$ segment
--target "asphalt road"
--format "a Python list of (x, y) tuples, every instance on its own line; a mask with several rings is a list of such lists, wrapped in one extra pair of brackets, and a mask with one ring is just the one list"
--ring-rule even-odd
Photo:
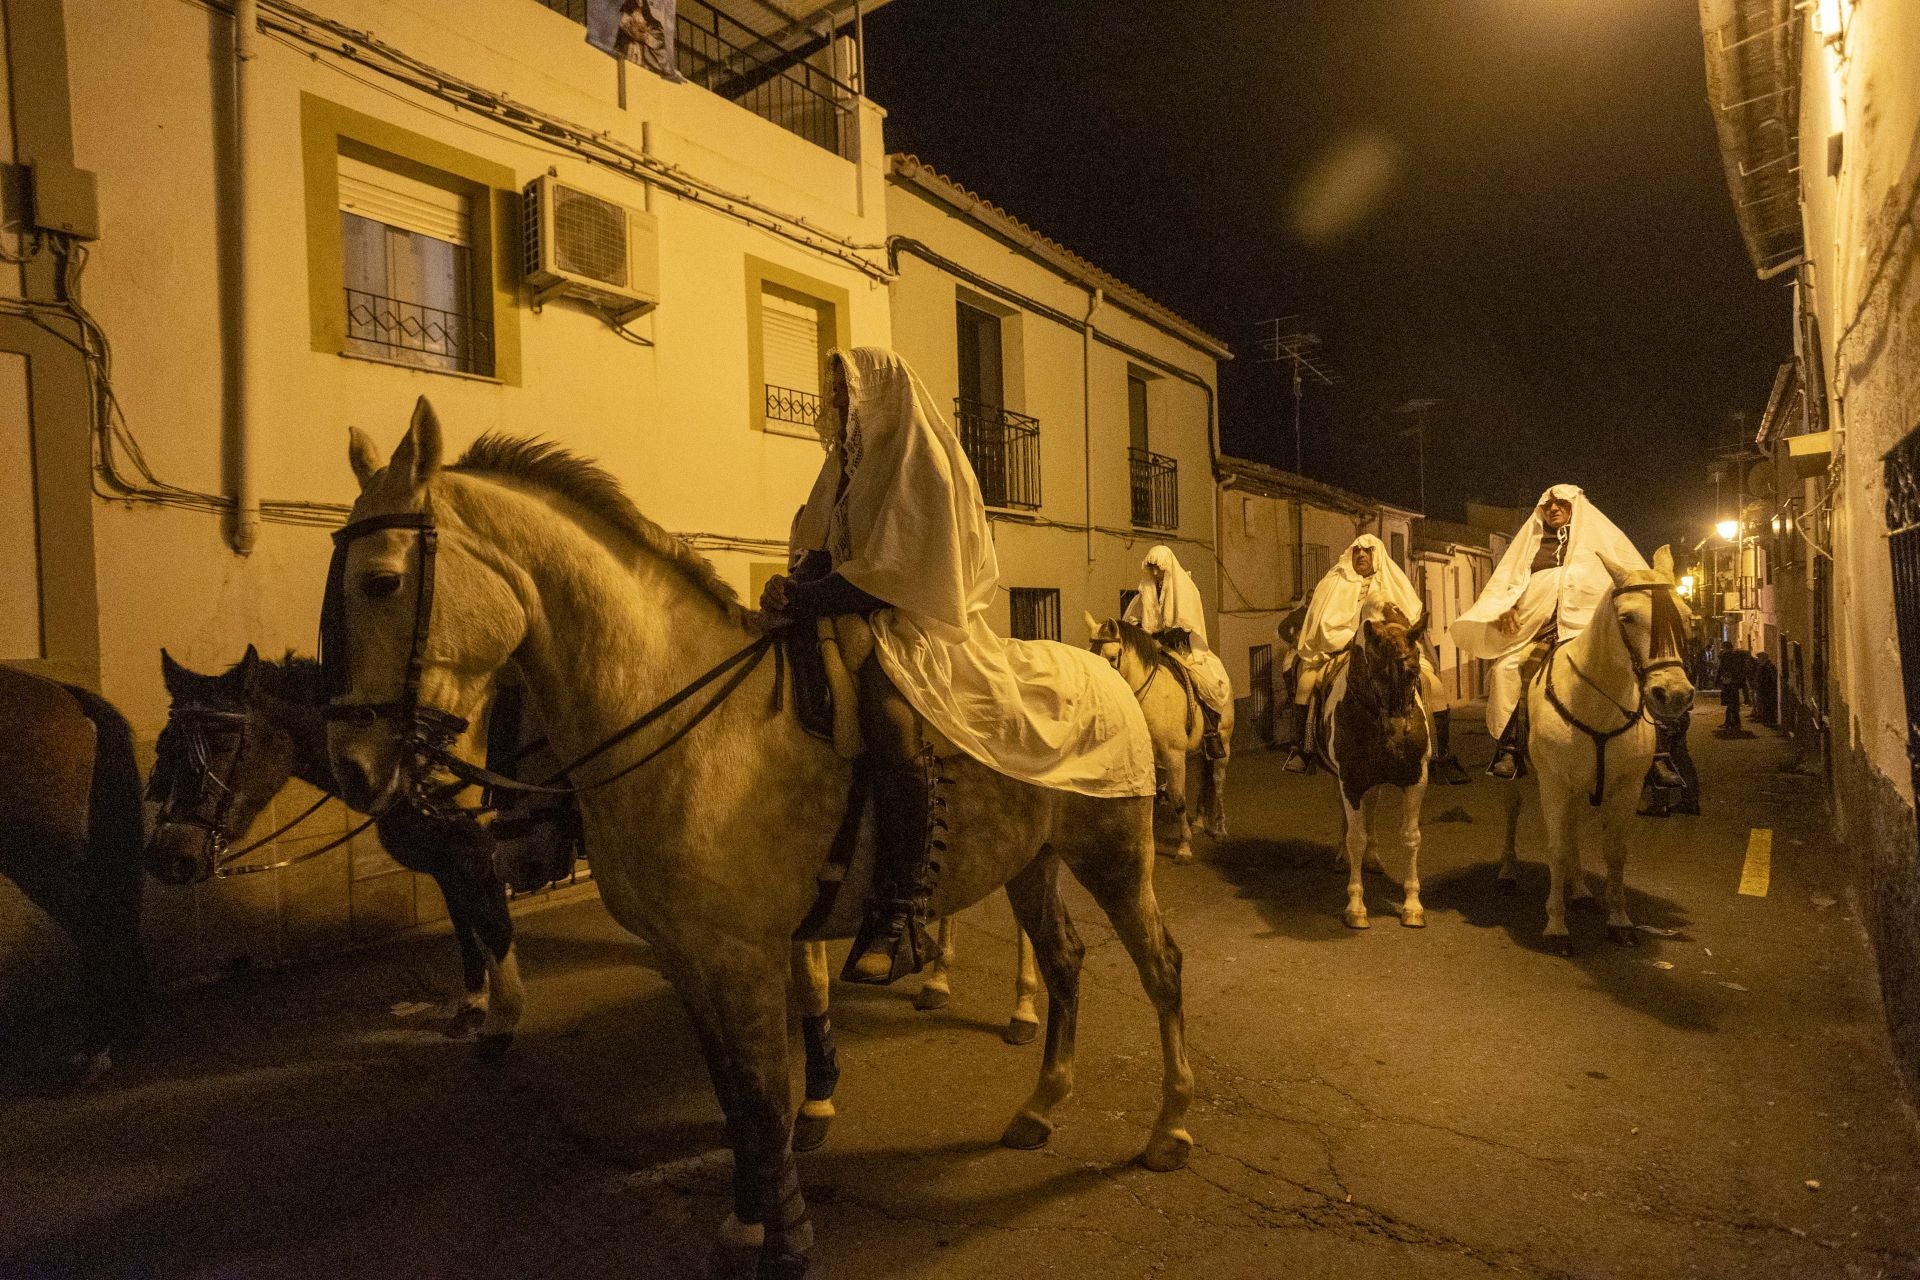
[[(1642, 947), (1607, 944), (1599, 915), (1576, 916), (1574, 958), (1547, 955), (1537, 821), (1522, 826), (1527, 871), (1517, 896), (1494, 891), (1500, 796), (1490, 781), (1429, 792), (1422, 872), (1429, 928), (1399, 927), (1394, 884), (1369, 876), (1370, 932), (1343, 928), (1344, 873), (1330, 863), (1340, 817), (1331, 781), (1282, 775), (1273, 755), (1243, 755), (1229, 784), (1234, 838), (1157, 874), (1172, 929), (1185, 951), (1197, 1146), (1187, 1171), (1156, 1175), (1132, 1165), (1158, 1098), (1154, 1022), (1122, 949), (1077, 887), (1069, 899), (1088, 945), (1076, 1094), (1049, 1150), (1008, 1152), (994, 1141), (1037, 1070), (1040, 1047), (1008, 1048), (996, 1035), (1010, 1002), (1011, 920), (1001, 900), (964, 917), (955, 1003), (942, 1013), (914, 1013), (904, 992), (840, 988), (841, 1115), (826, 1149), (801, 1159), (822, 1277), (1618, 1277), (1920, 1277), (1920, 1147), (1888, 1056), (1870, 960), (1846, 890), (1843, 856), (1822, 839), (1818, 781), (1785, 773), (1780, 739), (1715, 740), (1704, 708), (1693, 736), (1707, 791), (1705, 816), (1638, 823), (1628, 881)], [(591, 897), (577, 896), (521, 919), (529, 1015), (508, 1063), (490, 1069), (438, 1032), (431, 1008), (457, 981), (451, 940), (430, 936), (303, 968), (176, 994), (147, 1049), (92, 1092), (56, 1099), (0, 1089), (0, 1276), (333, 1277), (672, 1277), (727, 1273), (710, 1242), (729, 1200), (718, 1113), (673, 994)], [(1737, 894), (1752, 828), (1775, 833), (1766, 897)], [(1484, 736), (1466, 738), (1470, 765), (1490, 755)]]

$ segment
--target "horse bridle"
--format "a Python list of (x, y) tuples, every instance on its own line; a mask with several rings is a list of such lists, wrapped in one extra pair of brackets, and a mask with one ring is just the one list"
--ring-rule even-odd
[[(363, 518), (336, 530), (321, 617), (320, 655), (323, 684), (330, 698), (323, 717), (365, 726), (388, 720), (399, 723), (409, 776), (410, 802), (434, 811), (446, 805), (466, 786), (544, 795), (575, 795), (607, 786), (656, 759), (708, 717), (750, 676), (778, 639), (773, 632), (765, 633), (626, 725), (612, 733), (538, 783), (523, 782), (462, 759), (448, 749), (470, 726), (467, 718), (423, 702), (420, 696), (433, 605), (438, 531), (431, 512), (400, 512)], [(398, 697), (385, 702), (350, 703), (337, 700), (350, 685), (348, 639), (344, 618), (346, 562), (350, 547), (357, 539), (390, 529), (414, 530), (420, 549), (420, 568), (408, 653)], [(651, 726), (715, 681), (722, 683), (690, 719), (649, 752), (609, 774), (584, 784), (570, 782), (571, 773)], [(428, 771), (422, 764), (442, 767), (464, 785), (434, 788), (430, 795), (422, 792)], [(775, 706), (782, 700), (776, 676)]]
[(1649, 678), (1661, 670), (1685, 667), (1682, 646), (1684, 634), (1672, 584), (1655, 582), (1616, 586), (1610, 594), (1610, 600), (1624, 594), (1647, 592), (1652, 610), (1648, 656), (1643, 662), (1616, 608), (1614, 619), (1636, 679), (1637, 707), (1625, 707), (1583, 671), (1568, 654), (1567, 664), (1578, 678), (1613, 705), (1623, 715), (1623, 723), (1610, 730), (1598, 730), (1579, 719), (1559, 696), (1553, 681), (1554, 660), (1565, 641), (1548, 657), (1543, 675), (1544, 694), (1552, 708), (1574, 728), (1594, 741), (1596, 753), (1596, 779), (1589, 803), (1596, 807), (1604, 801), (1606, 745), (1645, 719), (1656, 726), (1671, 727), (1672, 722), (1652, 712), (1645, 695)]

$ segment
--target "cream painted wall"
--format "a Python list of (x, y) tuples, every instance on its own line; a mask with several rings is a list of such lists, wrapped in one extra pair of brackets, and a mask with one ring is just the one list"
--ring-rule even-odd
[[(250, 181), (261, 301), (247, 333), (257, 372), (257, 465), (264, 498), (350, 503), (355, 489), (343, 455), (348, 425), (366, 427), (385, 449), (400, 437), (415, 396), (431, 396), (457, 449), (489, 429), (549, 436), (604, 462), (648, 514), (675, 531), (782, 540), (820, 462), (817, 445), (752, 429), (748, 421), (746, 257), (764, 258), (846, 292), (855, 343), (891, 342), (888, 290), (853, 267), (455, 109), (357, 65), (269, 35), (260, 39)], [(306, 238), (338, 227), (307, 228), (299, 104), (305, 92), (510, 169), (516, 187), (552, 167), (569, 183), (658, 216), (662, 305), (632, 326), (658, 344), (650, 349), (623, 342), (602, 320), (561, 303), (518, 313), (523, 371), (518, 385), (351, 359), (311, 349)], [(216, 494), (224, 490), (222, 166), (217, 152), (229, 19), (180, 0), (140, 0), (129, 7), (67, 3), (75, 162), (97, 174), (103, 232), (86, 268), (83, 297), (114, 342), (114, 388), (156, 472), (170, 483)], [(326, 13), (432, 65), (640, 148), (687, 172), (864, 245), (884, 240), (879, 109), (859, 103), (859, 164), (847, 161), (693, 85), (673, 85), (628, 67), (625, 109), (617, 103), (617, 65), (584, 43), (582, 28), (530, 0), (328, 0)], [(158, 649), (200, 669), (222, 668), (246, 647), (312, 652), (329, 541), (324, 529), (267, 524), (250, 558), (231, 552), (216, 517), (148, 504), (95, 503), (103, 691), (129, 714), (146, 755), (166, 712)], [(243, 952), (258, 962), (436, 917), (438, 899), (368, 849), (303, 868), (190, 890), (152, 890), (150, 924), (164, 975), (207, 971)], [(758, 552), (714, 557), (743, 593)]]

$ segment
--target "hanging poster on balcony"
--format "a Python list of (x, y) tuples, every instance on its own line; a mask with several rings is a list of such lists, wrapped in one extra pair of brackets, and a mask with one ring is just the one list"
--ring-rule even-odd
[(587, 42), (608, 54), (637, 63), (671, 81), (682, 81), (676, 59), (676, 32), (677, 16), (675, 0), (588, 0), (586, 32)]

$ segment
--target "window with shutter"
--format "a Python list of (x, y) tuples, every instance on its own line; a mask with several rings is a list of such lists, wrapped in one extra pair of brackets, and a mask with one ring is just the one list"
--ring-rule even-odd
[(450, 178), (446, 187), (345, 154), (337, 156), (348, 350), (400, 362), (489, 375), (494, 367), (491, 324), (473, 314), (474, 246), (472, 199)]
[(766, 419), (811, 428), (820, 410), (822, 368), (825, 356), (821, 343), (823, 316), (821, 304), (788, 292), (763, 285), (760, 294), (760, 315)]

